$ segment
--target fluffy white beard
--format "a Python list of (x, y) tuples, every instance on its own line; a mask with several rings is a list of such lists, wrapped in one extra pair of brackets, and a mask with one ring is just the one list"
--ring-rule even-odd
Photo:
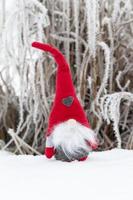
[(87, 141), (93, 144), (96, 144), (96, 136), (94, 132), (94, 131), (89, 128), (86, 127), (75, 121), (75, 123), (69, 123), (69, 121), (67, 121), (56, 126), (53, 131), (52, 134), (52, 143), (56, 150), (62, 150), (63, 152), (69, 160), (71, 160), (78, 159), (78, 158), (86, 156), (92, 149), (90, 145), (85, 141)]

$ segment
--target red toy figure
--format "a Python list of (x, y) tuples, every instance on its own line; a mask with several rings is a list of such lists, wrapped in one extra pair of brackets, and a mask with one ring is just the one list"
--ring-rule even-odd
[(49, 121), (46, 136), (46, 141), (45, 154), (47, 158), (51, 158), (54, 154), (58, 160), (58, 155), (61, 154), (65, 157), (63, 160), (71, 161), (75, 160), (79, 160), (81, 161), (86, 159), (90, 151), (97, 148), (97, 144), (95, 134), (91, 128), (84, 111), (76, 95), (76, 94), (71, 75), (70, 68), (65, 58), (59, 50), (52, 46), (47, 44), (43, 44), (38, 42), (33, 42), (32, 45), (34, 47), (51, 53), (55, 60), (58, 66), (57, 70), (56, 79), (56, 93), (51, 112), (49, 117)]

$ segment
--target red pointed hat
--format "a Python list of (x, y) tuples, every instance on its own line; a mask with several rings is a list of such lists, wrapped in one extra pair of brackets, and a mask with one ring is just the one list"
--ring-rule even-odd
[(73, 83), (71, 75), (70, 68), (65, 58), (59, 50), (52, 46), (48, 44), (45, 44), (37, 42), (33, 42), (32, 45), (34, 47), (44, 51), (50, 52), (54, 58), (58, 66), (57, 68), (56, 79), (56, 92), (55, 97), (52, 108), (49, 118), (49, 120), (47, 132), (47, 136), (51, 134), (54, 127), (55, 126), (70, 119), (74, 119), (81, 124), (89, 128), (90, 128), (90, 125), (88, 121), (84, 111), (76, 95), (75, 89)]

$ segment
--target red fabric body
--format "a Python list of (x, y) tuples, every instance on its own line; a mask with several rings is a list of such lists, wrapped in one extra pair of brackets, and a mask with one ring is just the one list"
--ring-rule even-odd
[[(74, 119), (80, 123), (81, 124), (87, 127), (90, 127), (90, 125), (88, 121), (84, 111), (77, 97), (76, 98), (76, 93), (74, 88), (71, 75), (70, 68), (64, 57), (61, 52), (57, 49), (47, 44), (43, 44), (38, 42), (36, 42), (32, 43), (33, 48), (34, 47), (51, 53), (55, 60), (58, 66), (57, 68), (56, 77), (56, 92), (55, 97), (52, 108), (49, 118), (49, 120), (47, 132), (47, 136), (49, 136), (51, 134), (54, 127), (56, 125), (66, 121), (70, 119)], [(68, 106), (64, 105), (63, 100), (64, 102), (66, 98), (70, 98), (68, 97), (73, 98), (72, 104)]]
[(52, 158), (55, 153), (54, 147), (46, 147), (45, 150), (45, 152), (44, 152), (47, 158), (50, 158), (48, 159)]
[(85, 161), (88, 157), (87, 155), (86, 157), (80, 158), (79, 161)]

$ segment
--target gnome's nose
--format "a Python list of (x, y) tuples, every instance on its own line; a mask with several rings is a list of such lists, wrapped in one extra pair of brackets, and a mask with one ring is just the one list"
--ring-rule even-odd
[(74, 119), (70, 119), (67, 121), (68, 125), (76, 125), (76, 120)]

